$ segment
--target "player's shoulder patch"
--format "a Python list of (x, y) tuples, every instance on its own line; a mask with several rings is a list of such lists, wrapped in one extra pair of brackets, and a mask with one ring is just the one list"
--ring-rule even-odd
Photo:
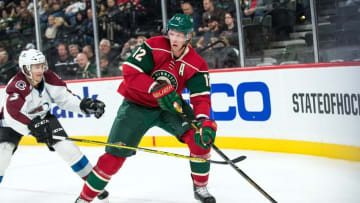
[(51, 85), (58, 86), (66, 86), (65, 82), (62, 80), (60, 76), (59, 76), (55, 73), (52, 71), (48, 70), (44, 72), (44, 78), (45, 82)]
[(22, 91), (25, 90), (26, 86), (27, 86), (25, 81), (21, 80), (18, 80), (17, 82), (16, 80), (15, 87), (16, 88)]
[(19, 72), (12, 78), (6, 87), (6, 93), (9, 94), (16, 93), (22, 95), (26, 95), (30, 93), (30, 83), (27, 81), (25, 76), (20, 72)]

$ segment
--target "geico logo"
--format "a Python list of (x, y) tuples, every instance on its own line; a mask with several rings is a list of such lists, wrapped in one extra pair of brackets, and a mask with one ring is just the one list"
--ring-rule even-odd
[(35, 124), (35, 128), (41, 127), (40, 126), (45, 124), (50, 122), (47, 120), (43, 120)]
[[(220, 83), (212, 84), (211, 87), (212, 104), (211, 115), (213, 119), (223, 121), (230, 121), (236, 119), (237, 112), (241, 118), (246, 121), (265, 121), (269, 119), (271, 115), (271, 108), (269, 88), (265, 83), (261, 82), (244, 82), (236, 86), (226, 83)], [(226, 105), (224, 101), (228, 100), (231, 98), (235, 98), (236, 104), (232, 105), (222, 106), (221, 110), (222, 109), (228, 109), (225, 111), (217, 111), (214, 107), (219, 105)], [(249, 108), (252, 106), (256, 106), (256, 108)], [(215, 99), (220, 97), (221, 99)], [(220, 94), (222, 95), (215, 95)]]

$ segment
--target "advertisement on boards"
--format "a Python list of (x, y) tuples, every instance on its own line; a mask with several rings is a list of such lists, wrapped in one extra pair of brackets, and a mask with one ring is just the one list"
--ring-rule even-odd
[[(218, 137), (236, 137), (280, 139), (332, 143), (356, 146), (360, 146), (360, 138), (358, 132), (360, 132), (360, 82), (357, 77), (360, 73), (360, 68), (356, 66), (346, 66), (342, 67), (305, 68), (257, 69), (211, 72), (210, 77), (212, 90), (211, 95), (212, 102), (211, 117), (218, 122)], [(78, 114), (61, 109), (57, 105), (53, 105), (51, 110), (54, 115), (58, 117), (68, 134), (72, 136), (107, 136), (120, 104), (123, 98), (116, 91), (122, 79), (118, 79), (72, 82), (68, 82), (68, 87), (81, 98), (88, 97), (100, 99), (105, 102), (106, 106), (105, 114), (101, 119), (97, 119), (93, 116)], [(147, 132), (146, 136), (168, 136), (167, 132), (155, 128)], [(189, 101), (189, 92), (185, 90), (182, 97)], [(4, 88), (0, 88), (0, 99), (4, 99)]]

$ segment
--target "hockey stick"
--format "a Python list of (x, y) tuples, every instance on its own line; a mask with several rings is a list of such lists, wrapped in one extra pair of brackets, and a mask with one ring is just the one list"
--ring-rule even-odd
[[(225, 161), (227, 163), (234, 169), (244, 178), (254, 187), (271, 202), (273, 203), (277, 203), (277, 201), (276, 201), (267, 193), (255, 182), (244, 172), (231, 160), (213, 143), (211, 146)], [(182, 108), (178, 103), (174, 102), (174, 107), (179, 113), (182, 118), (191, 125), (191, 127), (195, 129), (198, 132), (200, 130), (199, 128), (193, 120), (189, 119), (185, 113), (183, 112)]]
[[(141, 151), (146, 152), (163, 155), (180, 158), (187, 159), (192, 161), (201, 162), (207, 162), (217, 164), (223, 164), (225, 165), (229, 163), (226, 161), (222, 161), (210, 160), (194, 157), (179, 154), (163, 151), (155, 150), (146, 148), (138, 147), (133, 147), (124, 145), (120, 143), (108, 143), (99, 141), (83, 139), (59, 136), (53, 136), (54, 139), (61, 140), (68, 140), (78, 142), (102, 145), (119, 148), (127, 149), (137, 151)], [(242, 161), (246, 159), (246, 156), (240, 156), (230, 161), (236, 163)]]

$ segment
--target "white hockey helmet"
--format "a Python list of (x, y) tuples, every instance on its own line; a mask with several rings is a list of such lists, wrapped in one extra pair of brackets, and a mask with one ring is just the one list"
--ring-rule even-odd
[[(36, 64), (44, 64), (44, 69), (47, 70), (48, 68), (46, 59), (42, 52), (38, 50), (34, 49), (28, 49), (30, 50), (25, 50), (20, 53), (19, 60), (19, 65), (21, 70), (23, 74), (27, 76), (31, 79), (32, 79), (31, 70), (31, 65)], [(26, 67), (26, 71), (25, 73), (25, 69)]]

